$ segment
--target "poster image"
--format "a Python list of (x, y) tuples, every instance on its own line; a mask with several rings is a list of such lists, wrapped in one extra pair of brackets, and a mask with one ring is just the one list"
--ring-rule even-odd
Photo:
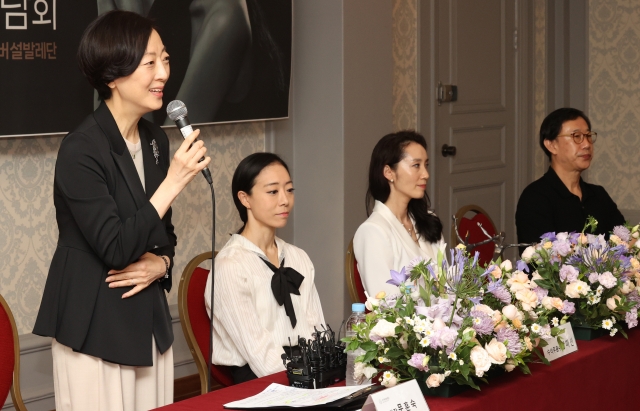
[(164, 91), (164, 108), (149, 114), (149, 119), (160, 125), (173, 125), (166, 115), (165, 106), (174, 99), (183, 100), (189, 111), (189, 119), (195, 124), (287, 118), (291, 64), (292, 0), (0, 0), (0, 136), (57, 134), (70, 131), (92, 112), (97, 103), (95, 92), (77, 68), (76, 53), (83, 31), (97, 15), (115, 9), (133, 11), (151, 18), (156, 24), (164, 44), (171, 57), (171, 74)]

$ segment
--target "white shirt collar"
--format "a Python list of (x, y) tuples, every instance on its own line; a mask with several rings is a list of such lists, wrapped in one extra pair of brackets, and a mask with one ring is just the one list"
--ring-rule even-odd
[[(254, 253), (261, 258), (265, 259), (269, 261), (267, 257), (261, 249), (247, 238), (239, 234), (233, 234), (229, 242), (229, 246), (239, 246), (245, 249)], [(280, 264), (284, 258), (284, 247), (285, 243), (281, 238), (275, 237), (276, 246), (278, 251), (278, 260)]]

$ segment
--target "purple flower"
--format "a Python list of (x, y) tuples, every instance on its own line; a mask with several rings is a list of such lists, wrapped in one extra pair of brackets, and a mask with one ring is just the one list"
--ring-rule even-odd
[(434, 332), (430, 346), (435, 349), (442, 347), (453, 347), (458, 337), (458, 332), (448, 327), (444, 327)]
[(489, 283), (487, 287), (488, 292), (494, 295), (497, 299), (506, 304), (510, 303), (512, 298), (511, 293), (501, 284), (501, 280), (497, 280), (499, 281), (494, 281)]
[(419, 315), (422, 315), (426, 317), (429, 317), (429, 312), (428, 308), (430, 307), (422, 306), (417, 306), (419, 305), (415, 306), (415, 313)]
[(566, 300), (564, 300), (563, 303), (563, 305), (560, 311), (564, 314), (568, 314), (571, 315), (575, 313), (575, 304), (574, 302), (570, 302)]
[(514, 356), (521, 352), (523, 348), (518, 335), (517, 331), (511, 328), (503, 327), (496, 333), (496, 337), (499, 342), (503, 342), (507, 341), (507, 348)]
[(598, 281), (598, 273), (594, 272), (592, 273), (590, 273), (588, 277), (590, 283), (592, 284)]
[(598, 282), (605, 287), (605, 288), (610, 289), (617, 285), (617, 280), (611, 272), (607, 271), (603, 273), (598, 275)]
[(479, 296), (477, 297), (470, 297), (469, 299), (474, 305), (478, 305), (483, 298), (484, 297)]
[(379, 341), (384, 341), (384, 338), (379, 336), (375, 334), (370, 334), (369, 336), (370, 340), (377, 343)]
[(630, 232), (626, 227), (622, 226), (615, 226), (613, 230), (613, 234), (619, 237), (622, 241), (627, 242), (630, 240)]
[(627, 299), (630, 301), (637, 302), (635, 303), (640, 304), (640, 296), (637, 289), (634, 290), (628, 294), (627, 295)]
[(580, 233), (573, 232), (569, 234), (569, 240), (572, 245), (576, 245), (578, 242), (580, 237)]
[(404, 266), (399, 273), (398, 272), (394, 270), (390, 270), (391, 278), (392, 279), (385, 282), (396, 286), (399, 286), (406, 281), (409, 276), (406, 274), (406, 270)]
[(551, 328), (549, 324), (542, 326), (540, 331), (539, 334), (542, 338), (547, 338), (551, 336)]
[(553, 241), (552, 242), (556, 240), (556, 236), (555, 232), (550, 232), (542, 234), (540, 238), (543, 240), (549, 241)]
[(558, 240), (554, 242), (553, 243), (552, 248), (552, 252), (556, 254), (564, 257), (565, 256), (571, 251), (571, 244), (567, 241), (562, 240)]
[(528, 274), (529, 270), (528, 264), (521, 260), (518, 260), (516, 264), (516, 269), (522, 271), (527, 272)]
[(545, 297), (548, 295), (548, 290), (541, 287), (536, 287), (531, 291), (535, 292), (538, 298), (538, 301), (540, 301)]
[(426, 356), (425, 355), (425, 354), (418, 353), (414, 353), (411, 358), (407, 362), (408, 365), (418, 369), (418, 370), (422, 371), (426, 371), (429, 369), (428, 365), (423, 365), (424, 360)]
[(497, 265), (493, 264), (488, 266), (483, 274), (481, 274), (481, 277), (487, 276), (488, 275), (498, 267)]
[(638, 325), (638, 319), (637, 308), (635, 307), (630, 310), (630, 311), (626, 313), (625, 320), (629, 328), (630, 329)]
[(559, 276), (561, 281), (564, 282), (568, 282), (570, 283), (576, 281), (578, 277), (579, 271), (578, 273), (577, 269), (572, 266), (568, 265), (562, 265), (559, 272)]
[(493, 320), (485, 313), (481, 311), (477, 310), (472, 310), (470, 314), (472, 318), (472, 327), (478, 334), (483, 335), (488, 335), (492, 333), (494, 328)]

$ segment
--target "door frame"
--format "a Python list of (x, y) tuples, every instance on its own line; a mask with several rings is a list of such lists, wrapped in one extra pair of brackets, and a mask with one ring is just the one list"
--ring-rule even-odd
[[(514, 193), (507, 193), (507, 201), (513, 201), (514, 210), (521, 192), (533, 179), (533, 154), (538, 144), (533, 136), (538, 133), (534, 128), (533, 92), (534, 78), (534, 2), (529, 0), (515, 0), (517, 41), (517, 48), (515, 69), (516, 73), (516, 139), (515, 143), (516, 161), (515, 167), (516, 175)], [(436, 17), (436, 0), (418, 0), (418, 107), (417, 130), (422, 133), (427, 141), (430, 155), (430, 168), (429, 191), (432, 206), (438, 203), (438, 175), (436, 175), (436, 163), (442, 159), (436, 146), (436, 88), (438, 79), (436, 79), (436, 60), (438, 40)], [(441, 215), (440, 219), (452, 217)]]

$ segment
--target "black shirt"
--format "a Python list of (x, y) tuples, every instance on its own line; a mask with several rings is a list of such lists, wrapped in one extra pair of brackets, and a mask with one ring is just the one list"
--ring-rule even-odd
[(527, 186), (520, 196), (517, 207), (516, 220), (518, 243), (532, 243), (540, 241), (540, 235), (549, 232), (581, 232), (588, 216), (593, 216), (598, 222), (597, 228), (594, 234), (607, 234), (612, 231), (615, 226), (624, 224), (625, 220), (615, 203), (602, 186), (585, 183), (580, 177), (580, 185), (582, 193), (582, 199), (570, 192), (550, 166), (547, 173), (539, 179)]

